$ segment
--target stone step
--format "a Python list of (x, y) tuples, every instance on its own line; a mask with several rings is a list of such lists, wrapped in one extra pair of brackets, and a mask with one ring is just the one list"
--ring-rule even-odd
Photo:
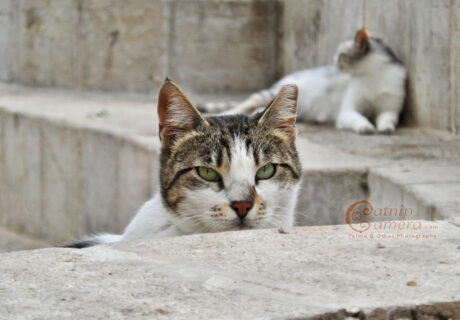
[[(98, 246), (82, 250), (55, 248), (0, 254), (0, 319), (190, 319), (376, 319), (460, 319), (460, 278), (458, 274), (460, 263), (460, 228), (448, 222), (413, 221), (421, 224), (425, 230), (376, 231), (373, 224), (367, 234), (368, 238), (352, 238), (353, 232), (348, 225), (292, 228), (281, 233), (276, 229), (218, 233), (129, 242)], [(370, 234), (394, 236), (399, 238), (370, 238)], [(410, 235), (427, 237), (409, 239)]]
[[(142, 204), (157, 190), (159, 143), (158, 139), (155, 98), (151, 96), (101, 94), (62, 90), (28, 88), (15, 85), (0, 85), (0, 226), (13, 232), (52, 243), (67, 241), (95, 232), (121, 232)], [(401, 128), (392, 136), (362, 136), (349, 132), (341, 132), (327, 126), (314, 126), (298, 123), (299, 135), (297, 141), (304, 172), (302, 189), (299, 196), (298, 225), (345, 224), (345, 213), (352, 204), (363, 199), (369, 200), (375, 209), (408, 207), (414, 210), (411, 219), (441, 219), (459, 216), (460, 158), (460, 138), (440, 132), (411, 128)], [(214, 96), (194, 96), (193, 100), (239, 100), (241, 96)], [(373, 220), (402, 218), (390, 216), (381, 217), (370, 216)]]

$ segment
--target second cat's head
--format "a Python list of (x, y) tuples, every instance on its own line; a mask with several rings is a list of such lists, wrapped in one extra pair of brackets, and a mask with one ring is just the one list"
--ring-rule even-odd
[(297, 87), (293, 85), (283, 87), (277, 97), (263, 112), (251, 116), (235, 115), (204, 117), (173, 82), (166, 81), (159, 93), (158, 110), (162, 144), (160, 180), (163, 204), (177, 222), (177, 226), (186, 234), (190, 231), (211, 232), (252, 228), (261, 228), (291, 226), (293, 222), (293, 215), (301, 173), (301, 168), (295, 144), (295, 124), (297, 104)]
[(380, 39), (371, 37), (366, 29), (359, 29), (356, 34), (354, 40), (348, 40), (340, 44), (334, 57), (334, 63), (341, 71), (355, 75), (360, 75), (380, 72), (382, 66), (393, 64), (401, 65), (401, 61), (396, 56), (392, 50)]

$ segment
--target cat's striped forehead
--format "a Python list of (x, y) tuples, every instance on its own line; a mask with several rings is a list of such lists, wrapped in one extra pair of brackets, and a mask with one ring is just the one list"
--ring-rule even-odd
[[(167, 150), (164, 149), (161, 155), (161, 181), (162, 195), (168, 207), (175, 212), (180, 211), (179, 206), (187, 190), (204, 190), (211, 187), (217, 192), (224, 192), (233, 197), (249, 193), (256, 183), (255, 176), (257, 169), (266, 164), (275, 164), (279, 166), (278, 174), (274, 181), (280, 188), (297, 184), (301, 174), (301, 168), (295, 145), (295, 140), (288, 138), (275, 130), (256, 125), (257, 117), (250, 117), (243, 115), (231, 115), (233, 116), (211, 117), (207, 118), (208, 124), (199, 127), (186, 133)], [(191, 174), (192, 170), (203, 166), (217, 170), (222, 177), (221, 181), (211, 185)]]
[(206, 118), (210, 126), (202, 126), (186, 134), (178, 141), (172, 147), (167, 158), (162, 159), (170, 165), (174, 162), (174, 168), (193, 166), (211, 166), (220, 167), (223, 165), (228, 165), (235, 159), (235, 155), (245, 154), (257, 166), (267, 162), (286, 163), (292, 165), (293, 169), (297, 169), (297, 154), (294, 140), (287, 139), (285, 135), (281, 134), (275, 130), (271, 130), (255, 125), (259, 116), (232, 115), (211, 117)]

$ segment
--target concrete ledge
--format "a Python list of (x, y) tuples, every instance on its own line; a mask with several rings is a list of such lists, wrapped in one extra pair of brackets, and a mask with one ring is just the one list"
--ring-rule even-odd
[[(0, 226), (13, 232), (50, 242), (68, 241), (86, 234), (96, 232), (121, 232), (140, 206), (156, 191), (159, 147), (154, 97), (99, 94), (47, 89), (34, 89), (11, 85), (0, 85)], [(360, 136), (350, 132), (340, 132), (330, 127), (298, 124), (300, 133), (297, 142), (304, 170), (303, 183), (299, 198), (298, 225), (345, 224), (345, 214), (350, 205), (364, 199), (370, 200), (374, 208), (409, 207), (414, 211), (411, 219), (441, 219), (459, 216), (460, 164), (460, 138), (444, 133), (411, 128), (399, 129), (393, 136)], [(373, 219), (395, 219), (401, 217), (387, 216)], [(207, 95), (194, 98), (207, 100)], [(241, 98), (227, 95), (226, 99)]]
[[(388, 315), (397, 315), (402, 320), (409, 310), (415, 310), (409, 319), (459, 319), (458, 302), (460, 298), (458, 268), (460, 264), (460, 229), (449, 222), (416, 221), (424, 227), (419, 230), (377, 230), (374, 223), (366, 233), (355, 233), (348, 225), (293, 228), (280, 232), (276, 230), (259, 230), (175, 237), (146, 241), (126, 242), (80, 250), (55, 248), (2, 254), (0, 258), (0, 319), (74, 319), (101, 318), (230, 319), (363, 319), (362, 315), (369, 315), (366, 319), (390, 319)], [(428, 309), (419, 305), (431, 305), (442, 317), (427, 318), (422, 316)], [(389, 237), (398, 234), (402, 236), (417, 235), (433, 235), (434, 237), (414, 239)], [(367, 238), (354, 238), (349, 235), (368, 235)], [(387, 235), (386, 240), (377, 236)]]
[(26, 250), (40, 248), (48, 246), (51, 246), (51, 244), (41, 240), (34, 239), (17, 234), (7, 230), (0, 227), (0, 253), (11, 251), (22, 250)]

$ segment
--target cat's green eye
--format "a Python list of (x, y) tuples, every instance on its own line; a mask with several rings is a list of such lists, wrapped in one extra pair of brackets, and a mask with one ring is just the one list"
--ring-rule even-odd
[(197, 173), (198, 173), (200, 177), (207, 181), (219, 181), (221, 178), (217, 171), (207, 167), (198, 167), (197, 169)]
[(258, 180), (262, 180), (271, 178), (274, 175), (275, 171), (275, 165), (271, 164), (269, 164), (260, 168), (256, 173), (256, 177)]

